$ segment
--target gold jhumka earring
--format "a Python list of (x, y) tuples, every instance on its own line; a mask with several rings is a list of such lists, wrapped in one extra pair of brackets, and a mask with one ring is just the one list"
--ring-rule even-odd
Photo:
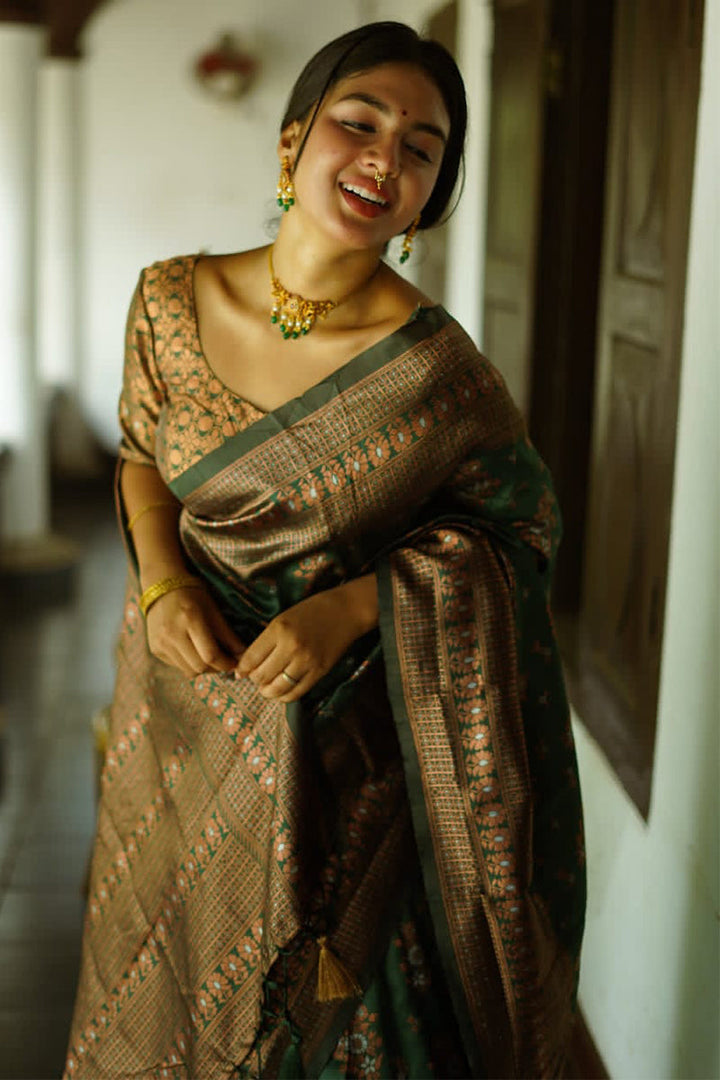
[(402, 248), (402, 252), (399, 260), (402, 265), (409, 259), (412, 249), (413, 242), (422, 216), (418, 215), (409, 228), (404, 237)]
[(281, 170), (277, 188), (277, 202), (284, 212), (288, 211), (295, 201), (295, 191), (292, 178), (290, 161), (289, 157), (285, 156), (282, 161)]

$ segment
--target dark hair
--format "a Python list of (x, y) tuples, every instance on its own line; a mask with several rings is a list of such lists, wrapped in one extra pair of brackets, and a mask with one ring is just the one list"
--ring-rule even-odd
[(291, 92), (281, 126), (281, 131), (294, 121), (302, 122), (314, 104), (315, 108), (295, 161), (296, 166), (323, 100), (333, 85), (344, 78), (386, 63), (407, 63), (419, 68), (434, 82), (441, 94), (450, 120), (450, 130), (439, 173), (432, 193), (422, 212), (419, 228), (428, 228), (440, 221), (447, 207), (456, 184), (461, 161), (464, 169), (463, 153), (467, 120), (467, 108), (463, 79), (451, 54), (437, 41), (420, 37), (414, 29), (402, 23), (385, 21), (367, 24), (334, 39), (313, 56), (303, 69)]

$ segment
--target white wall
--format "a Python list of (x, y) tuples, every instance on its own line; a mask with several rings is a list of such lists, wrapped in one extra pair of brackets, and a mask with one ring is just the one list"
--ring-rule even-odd
[(483, 347), (484, 286), (487, 208), (487, 179), (490, 127), (491, 76), (493, 33), (492, 5), (490, 0), (460, 0), (458, 30), (458, 62), (465, 81), (468, 104), (468, 129), (465, 152), (465, 184), (463, 196), (448, 225), (448, 265), (446, 279), (446, 306), (461, 323), (479, 348)]
[[(362, 22), (357, 0), (313, 0), (312, 5), (274, 0), (116, 0), (101, 7), (86, 28), (81, 88), (82, 208), (80, 225), (82, 256), (81, 308), (83, 335), (83, 402), (93, 424), (109, 448), (117, 446), (116, 402), (120, 383), (124, 323), (129, 299), (141, 267), (155, 260), (204, 248), (215, 252), (247, 248), (268, 242), (264, 223), (278, 212), (274, 199), (278, 168), (275, 149), (279, 123), (293, 79), (320, 45)], [(253, 90), (238, 103), (219, 103), (205, 94), (190, 74), (192, 62), (226, 31), (236, 32), (261, 59), (262, 69)]]
[(605, 761), (580, 724), (576, 726), (588, 839), (589, 909), (581, 979), (581, 1005), (613, 1080), (719, 1077), (718, 1026), (720, 955), (718, 944), (718, 745), (720, 645), (720, 486), (718, 482), (720, 398), (720, 206), (717, 177), (720, 171), (720, 0), (706, 0), (702, 79), (690, 241), (668, 589), (652, 802), (648, 823), (640, 818)]
[(3, 251), (0, 261), (0, 443), (9, 446), (12, 454), (0, 488), (0, 540), (23, 541), (45, 532), (49, 514), (45, 436), (42, 402), (36, 355), (35, 298), (36, 273), (34, 180), (36, 168), (37, 79), (43, 41), (41, 28), (0, 21), (0, 241)]
[(383, 21), (387, 20), (404, 22), (421, 32), (425, 30), (426, 24), (434, 12), (443, 7), (447, 0), (360, 0), (360, 14), (362, 22)]
[(77, 352), (78, 320), (76, 287), (78, 258), (77, 216), (79, 187), (78, 96), (80, 66), (78, 59), (47, 57), (42, 60), (38, 74), (38, 140), (36, 197), (37, 245), (37, 290), (36, 303), (38, 368), (43, 383), (52, 387), (78, 387), (79, 367)]

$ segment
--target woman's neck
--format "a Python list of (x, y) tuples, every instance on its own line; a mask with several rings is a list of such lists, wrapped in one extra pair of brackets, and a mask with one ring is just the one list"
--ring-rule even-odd
[(313, 232), (302, 226), (297, 211), (290, 211), (290, 215), (282, 220), (278, 235), (272, 249), (272, 261), (275, 275), (287, 290), (309, 299), (327, 299), (339, 302), (362, 290), (373, 278), (378, 268), (382, 251), (377, 249), (348, 250), (324, 235)]

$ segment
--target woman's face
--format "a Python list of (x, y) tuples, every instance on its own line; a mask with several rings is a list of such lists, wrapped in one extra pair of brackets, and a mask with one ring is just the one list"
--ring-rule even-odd
[[(390, 238), (405, 230), (428, 202), (439, 172), (450, 125), (441, 93), (429, 77), (413, 65), (391, 63), (347, 77), (336, 84), (327, 95), (311, 129), (294, 176), (297, 207), (334, 238), (352, 248), (383, 247)], [(282, 137), (279, 152), (294, 161), (307, 125), (291, 124)], [(376, 172), (387, 176), (379, 190), (375, 180)]]

